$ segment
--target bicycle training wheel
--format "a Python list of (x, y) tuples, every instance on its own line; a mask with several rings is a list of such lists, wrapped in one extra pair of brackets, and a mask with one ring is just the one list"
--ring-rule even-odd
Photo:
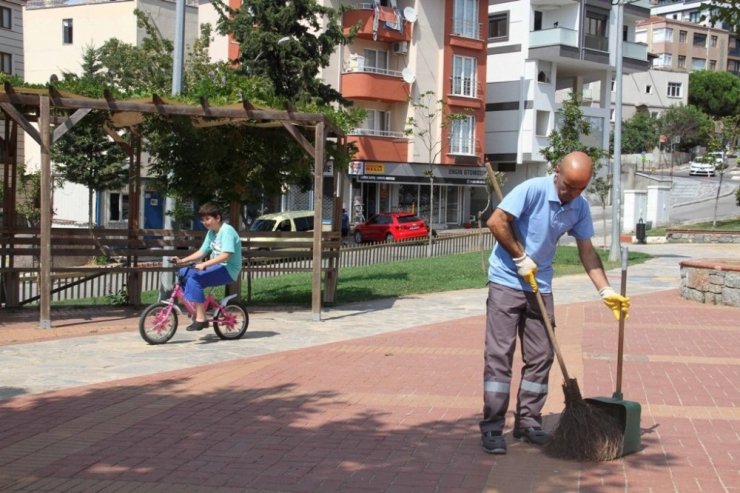
[(247, 330), (249, 323), (249, 318), (247, 309), (245, 305), (238, 301), (232, 300), (222, 309), (218, 310), (213, 325), (214, 330), (220, 339), (240, 339)]
[(168, 305), (159, 303), (151, 305), (144, 310), (139, 319), (139, 331), (142, 338), (148, 343), (153, 345), (165, 343), (172, 338), (177, 329), (178, 323), (178, 318), (174, 309)]

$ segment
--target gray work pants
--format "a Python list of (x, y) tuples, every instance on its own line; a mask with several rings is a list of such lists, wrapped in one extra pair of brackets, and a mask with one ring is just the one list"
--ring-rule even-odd
[[(480, 423), (481, 432), (494, 431), (503, 431), (509, 402), (512, 365), (517, 336), (521, 341), (521, 350), (523, 365), (515, 418), (515, 428), (541, 427), (541, 411), (546, 401), (549, 372), (553, 362), (553, 350), (534, 294), (489, 282), (486, 323), (484, 381), (484, 398), (483, 419)], [(551, 293), (542, 293), (547, 311), (554, 328), (553, 298)]]

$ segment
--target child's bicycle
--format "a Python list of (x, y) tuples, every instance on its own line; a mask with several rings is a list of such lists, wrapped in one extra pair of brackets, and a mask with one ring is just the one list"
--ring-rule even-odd
[[(152, 345), (167, 343), (174, 335), (178, 326), (178, 315), (183, 313), (183, 307), (190, 318), (194, 320), (195, 316), (195, 306), (185, 299), (180, 278), (176, 270), (175, 275), (175, 283), (171, 295), (166, 300), (162, 300), (147, 307), (142, 313), (139, 320), (139, 331), (142, 338), (147, 342)], [(236, 294), (227, 296), (219, 302), (208, 292), (205, 302), (205, 309), (208, 316), (207, 321), (213, 324), (213, 328), (218, 337), (222, 339), (240, 339), (248, 328), (249, 318), (246, 306), (235, 298)]]

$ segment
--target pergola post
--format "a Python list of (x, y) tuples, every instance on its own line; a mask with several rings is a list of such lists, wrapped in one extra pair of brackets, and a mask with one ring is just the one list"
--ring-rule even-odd
[(314, 220), (313, 243), (312, 272), (312, 317), (313, 321), (321, 321), (321, 283), (323, 248), (322, 250), (323, 218), (323, 173), (325, 157), (325, 126), (323, 122), (318, 122), (315, 128), (314, 178)]
[(40, 237), (40, 256), (39, 273), (37, 287), (39, 295), (40, 317), (39, 326), (42, 330), (51, 328), (50, 312), (51, 292), (51, 223), (52, 219), (51, 166), (50, 146), (51, 142), (49, 96), (39, 95), (39, 114), (38, 119), (41, 142), (40, 181), (40, 223), (39, 227)]

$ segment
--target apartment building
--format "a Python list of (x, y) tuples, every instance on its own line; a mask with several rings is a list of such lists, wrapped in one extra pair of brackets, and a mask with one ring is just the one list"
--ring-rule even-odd
[[(61, 76), (62, 72), (80, 73), (83, 52), (89, 47), (98, 47), (113, 37), (133, 45), (139, 45), (146, 36), (145, 30), (138, 27), (134, 10), (139, 9), (147, 14), (164, 38), (174, 39), (175, 25), (175, 1), (166, 0), (29, 0), (24, 11), (25, 81), (33, 83), (46, 83), (52, 75)], [(88, 222), (88, 201), (79, 199), (87, 196), (87, 189), (79, 184), (66, 183), (54, 191), (55, 221), (63, 224)], [(128, 191), (123, 190), (98, 192), (94, 206), (96, 223), (110, 227), (125, 227), (128, 219)], [(142, 198), (140, 224), (147, 228), (162, 228), (164, 220), (164, 201), (159, 191), (149, 188), (144, 180)], [(197, 3), (187, 0), (185, 15), (185, 44), (190, 45), (198, 37)], [(38, 144), (26, 137), (26, 162), (30, 170), (38, 169), (40, 158)]]
[[(355, 223), (379, 211), (411, 210), (428, 220), (433, 203), (433, 225), (438, 230), (467, 223), (486, 199), (484, 157), (485, 79), (486, 47), (485, 37), (487, 2), (482, 0), (373, 0), (350, 3), (340, 0), (325, 0), (319, 3), (332, 8), (349, 7), (341, 21), (345, 32), (358, 25), (358, 33), (352, 44), (338, 47), (329, 64), (318, 76), (338, 90), (357, 107), (367, 110), (367, 118), (359, 127), (350, 131), (347, 139), (358, 148), (346, 179), (345, 205)], [(432, 94), (432, 101), (442, 100), (447, 112), (465, 116), (446, 125), (438, 118), (430, 140), (436, 148), (430, 153), (422, 138), (406, 132), (409, 117), (421, 118), (421, 111), (417, 115), (413, 105), (426, 93)], [(300, 208), (300, 204), (310, 204), (312, 199), (293, 190), (283, 197), (281, 208)], [(238, 46), (228, 39), (229, 59), (236, 59)], [(202, 20), (213, 19), (210, 7), (201, 4)], [(224, 55), (212, 52), (214, 58), (223, 60)]]
[[(708, 48), (712, 48), (712, 36), (717, 36), (718, 42), (724, 32), (728, 33), (728, 39), (724, 49), (713, 53), (717, 58), (707, 58), (706, 69), (711, 70), (726, 70), (740, 76), (740, 39), (731, 31), (731, 27), (725, 23), (721, 22), (713, 24), (707, 19), (701, 20), (703, 14), (701, 10), (702, 0), (659, 0), (657, 5), (651, 9), (651, 15), (696, 26), (698, 25), (706, 27), (706, 31), (697, 30), (697, 34), (708, 36)], [(685, 31), (689, 43), (693, 42), (690, 33), (685, 27), (678, 27), (678, 38), (672, 42), (681, 44), (681, 30)], [(672, 53), (666, 50), (667, 54), (675, 55), (670, 65), (675, 66), (680, 69), (677, 58), (681, 56), (688, 57), (687, 53)], [(701, 59), (701, 53), (698, 49), (696, 58)], [(695, 70), (698, 68), (692, 68), (689, 63), (688, 70)], [(697, 59), (697, 67), (702, 63)], [(686, 58), (687, 64), (691, 61)], [(727, 68), (718, 68), (722, 66)]]
[(627, 75), (647, 70), (649, 66), (647, 45), (635, 40), (635, 23), (648, 17), (649, 9), (635, 4), (624, 5), (623, 25), (617, 26), (617, 8), (605, 1), (495, 0), (489, 3), (486, 121), (486, 154), (497, 169), (508, 173), (506, 186), (510, 187), (530, 177), (544, 174), (547, 163), (540, 152), (549, 142), (548, 135), (556, 127), (562, 102), (572, 92), (581, 93), (596, 82), (599, 93), (583, 103), (583, 113), (591, 125), (591, 134), (586, 138), (587, 144), (608, 148), (612, 99), (611, 84), (616, 63), (617, 36), (621, 37), (623, 49), (623, 73)]
[[(346, 31), (358, 23), (361, 27), (353, 43), (340, 49), (333, 64), (322, 76), (337, 86), (343, 95), (369, 112), (361, 127), (350, 132), (349, 140), (359, 149), (350, 170), (350, 188), (348, 196), (354, 219), (387, 210), (413, 210), (426, 219), (430, 217), (429, 206), (433, 205), (432, 225), (440, 230), (465, 223), (476, 213), (485, 197), (484, 142), (485, 62), (485, 20), (487, 2), (480, 0), (411, 1), (391, 0), (356, 4), (344, 15), (343, 24)], [(409, 116), (422, 121), (424, 111), (414, 109), (425, 93), (433, 95), (426, 100), (442, 100), (447, 112), (465, 116), (444, 126), (442, 119), (438, 119), (430, 139), (405, 133)], [(430, 188), (434, 194), (430, 201)]]
[(653, 61), (653, 67), (657, 69), (688, 72), (698, 70), (727, 71), (728, 57), (729, 33), (724, 30), (696, 23), (664, 17), (653, 16), (638, 23), (636, 30), (637, 40), (647, 44), (650, 51), (657, 56)]
[[(676, 72), (652, 69), (647, 71), (634, 73), (623, 76), (622, 115), (623, 121), (630, 119), (637, 111), (646, 111), (654, 117), (659, 117), (668, 107), (678, 104), (688, 105), (688, 72)], [(595, 82), (583, 89), (583, 104), (601, 108), (601, 82)], [(610, 83), (611, 100), (614, 101), (615, 95), (615, 82), (613, 78)], [(610, 122), (614, 124), (615, 112), (613, 105), (610, 111)]]
[[(22, 8), (25, 3), (25, 0), (0, 0), (0, 71), (6, 74), (14, 75), (22, 79), (24, 74), (24, 66), (23, 23)], [(2, 166), (2, 185), (4, 189), (3, 197), (9, 200), (10, 192), (13, 188), (9, 178), (11, 173), (6, 173), (7, 165), (5, 160), (11, 158), (5, 154), (6, 146), (0, 144), (0, 166)], [(17, 139), (18, 140), (16, 162), (23, 163), (25, 158), (23, 148), (24, 133), (19, 127)], [(0, 123), (0, 137), (5, 140), (6, 132), (6, 122), (4, 118)], [(4, 211), (7, 205), (2, 204)]]

